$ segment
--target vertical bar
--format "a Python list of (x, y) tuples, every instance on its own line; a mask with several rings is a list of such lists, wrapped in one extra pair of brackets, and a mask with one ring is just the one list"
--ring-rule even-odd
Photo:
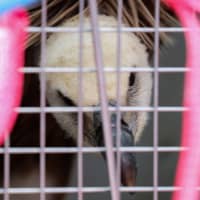
[(83, 63), (83, 37), (84, 15), (83, 13), (85, 0), (79, 0), (79, 26), (80, 30), (79, 37), (79, 71), (78, 78), (79, 82), (78, 91), (79, 96), (78, 97), (78, 137), (78, 175), (78, 200), (83, 200), (83, 157), (83, 149), (82, 151), (83, 143), (83, 112), (82, 108), (83, 104), (83, 88), (82, 90), (83, 82), (83, 67), (82, 69)]
[(154, 198), (152, 199), (157, 200), (158, 200), (158, 160), (159, 156), (158, 149), (158, 139), (159, 123), (158, 125), (159, 115), (158, 111), (159, 103), (159, 58), (159, 35), (160, 15), (160, 0), (155, 0), (155, 19), (154, 30), (155, 28), (154, 37), (154, 82), (154, 90), (153, 94), (154, 100), (154, 115), (153, 120), (154, 118), (153, 137), (153, 144), (154, 148), (153, 155), (153, 179), (154, 195), (153, 193)]
[(46, 34), (45, 30), (47, 23), (47, 0), (42, 0), (42, 4), (41, 27), (41, 61), (40, 68), (41, 66), (40, 81), (40, 200), (45, 200), (46, 198), (45, 192), (46, 178), (45, 170), (46, 166), (45, 159), (45, 154), (46, 134), (46, 117), (44, 109), (46, 105), (46, 76), (44, 70), (44, 66), (46, 63)]
[(121, 32), (122, 20), (122, 16), (123, 0), (118, 0), (118, 7), (117, 16), (118, 20), (117, 29), (117, 53), (116, 51), (117, 59), (117, 81), (117, 103), (116, 107), (117, 111), (117, 139), (116, 143), (117, 153), (117, 183), (119, 194), (119, 199), (121, 199), (120, 188), (119, 190), (121, 183), (121, 154), (120, 150), (121, 142), (121, 113), (120, 108), (121, 102), (120, 98), (121, 94), (120, 81), (121, 75), (120, 77), (121, 69), (120, 71), (121, 65), (121, 38), (122, 30)]
[(89, 4), (91, 16), (91, 21), (93, 38), (94, 44), (95, 58), (97, 70), (98, 84), (100, 95), (100, 100), (102, 112), (103, 130), (106, 149), (106, 155), (107, 159), (109, 176), (109, 180), (111, 188), (111, 192), (112, 200), (119, 200), (119, 193), (116, 191), (118, 190), (116, 176), (116, 171), (114, 165), (115, 161), (114, 158), (114, 154), (112, 149), (113, 147), (112, 137), (110, 124), (110, 118), (108, 108), (108, 103), (106, 94), (105, 79), (103, 70), (102, 49), (101, 50), (100, 36), (98, 28), (98, 19), (97, 4), (96, 0), (89, 0)]
[(10, 198), (9, 192), (8, 191), (10, 184), (10, 159), (9, 148), (10, 144), (10, 140), (9, 138), (5, 141), (4, 154), (4, 200), (9, 200)]

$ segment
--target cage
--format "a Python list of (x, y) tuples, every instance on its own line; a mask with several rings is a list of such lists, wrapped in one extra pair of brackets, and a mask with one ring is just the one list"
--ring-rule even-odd
[[(120, 0), (89, 0), (42, 0), (40, 5), (36, 5), (29, 10), (31, 23), (27, 30), (29, 37), (26, 53), (26, 67), (20, 70), (25, 74), (24, 94), (21, 106), (16, 109), (19, 115), (16, 125), (10, 138), (1, 149), (1, 178), (0, 199), (10, 200), (37, 199), (46, 200), (62, 199), (77, 200), (104, 199), (140, 200), (149, 199), (156, 200), (160, 199), (165, 200), (170, 199), (171, 194), (174, 189), (173, 184), (177, 155), (181, 150), (179, 145), (180, 137), (181, 115), (185, 108), (181, 106), (182, 98), (183, 73), (187, 70), (184, 67), (185, 49), (182, 35), (183, 29), (179, 27), (173, 13), (159, 0), (146, 1)], [(147, 106), (120, 106), (120, 74), (125, 73), (147, 73), (151, 74), (153, 82), (151, 105)], [(97, 110), (101, 110), (105, 127), (104, 132), (109, 134), (108, 111), (115, 111), (117, 115), (117, 141), (114, 149), (115, 155), (110, 147), (110, 140), (105, 138), (105, 146), (95, 146), (91, 147), (85, 146), (83, 137), (84, 113), (93, 113)], [(77, 34), (76, 38), (79, 50), (76, 55), (80, 66), (76, 68), (64, 65), (53, 68), (47, 65), (47, 47), (49, 38), (55, 33)], [(60, 74), (68, 74), (71, 78), (76, 72), (77, 76), (77, 90), (79, 94), (77, 105), (65, 106), (55, 105), (51, 106), (47, 99), (46, 95), (48, 74)], [(120, 118), (124, 112), (148, 112), (149, 116), (147, 124), (143, 134), (135, 146), (120, 147)], [(131, 66), (121, 66), (122, 33), (135, 34), (146, 48), (149, 56), (148, 60), (152, 67), (142, 66), (135, 68)], [(120, 184), (120, 157), (123, 152), (135, 153), (138, 165), (137, 186), (125, 186)], [(81, 86), (84, 80), (84, 74), (89, 71), (98, 73), (100, 83), (99, 94), (102, 98), (98, 105), (83, 106), (84, 91)], [(102, 71), (101, 33), (115, 33), (116, 45), (114, 49), (116, 53), (116, 69), (109, 67)], [(57, 113), (77, 113), (78, 124), (77, 135), (77, 140), (67, 135), (53, 114)], [(105, 73), (115, 73), (117, 78), (116, 84), (117, 104), (107, 107), (104, 81), (101, 76)], [(84, 32), (92, 34), (94, 56), (96, 56), (95, 66), (90, 66), (86, 69), (82, 68), (83, 62)], [(116, 20), (115, 26), (99, 27), (97, 15), (101, 14), (114, 16)], [(67, 26), (60, 26), (65, 21), (78, 16), (80, 21), (77, 27)], [(93, 26), (84, 28), (84, 22), (88, 15)], [(108, 156), (106, 164), (100, 155), (103, 151)]]

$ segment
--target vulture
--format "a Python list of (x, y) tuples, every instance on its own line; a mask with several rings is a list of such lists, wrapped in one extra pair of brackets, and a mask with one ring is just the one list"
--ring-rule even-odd
[[(82, 64), (83, 70), (95, 66), (95, 61), (93, 40), (91, 31), (83, 33), (83, 45), (81, 50), (79, 47), (79, 33), (54, 33), (48, 38), (46, 46), (46, 61), (45, 66), (56, 68), (57, 67), (67, 67), (79, 69), (79, 51), (82, 51)], [(79, 89), (79, 78), (78, 73), (48, 73), (46, 76), (46, 88), (47, 100), (51, 106), (64, 106), (62, 107), (78, 106), (79, 96), (78, 87)], [(123, 72), (120, 77), (120, 106), (149, 106), (151, 96), (152, 80), (150, 72), (141, 72), (137, 73)], [(106, 72), (105, 77), (106, 81), (105, 85), (108, 101), (111, 106), (116, 106), (117, 100), (117, 68), (116, 64), (117, 52), (117, 32), (101, 32), (101, 41), (103, 56), (104, 66), (113, 68), (116, 72)], [(147, 49), (137, 36), (132, 33), (121, 33), (121, 65), (125, 67), (149, 67)], [(137, 142), (141, 134), (146, 123), (147, 117), (147, 112), (123, 112), (120, 120), (122, 129), (121, 142), (122, 146), (134, 146), (133, 135)], [(96, 146), (103, 143), (103, 132), (98, 129), (102, 126), (102, 120), (100, 114), (90, 112), (84, 113), (84, 139), (89, 145)], [(82, 105), (97, 107), (100, 105), (97, 78), (95, 70), (94, 72), (84, 72), (82, 76), (83, 80), (82, 84), (83, 98)], [(78, 131), (77, 126), (78, 123), (77, 114), (68, 113), (53, 113), (58, 123), (67, 134), (76, 140)], [(135, 158), (130, 153), (122, 153), (121, 163), (122, 171), (122, 178), (125, 185), (134, 185), (134, 176), (129, 172), (136, 174)], [(98, 15), (99, 27), (112, 27), (117, 28), (117, 20), (113, 17), (102, 15)], [(79, 17), (67, 20), (61, 26), (68, 27), (76, 28), (80, 25)], [(83, 26), (86, 30), (91, 28), (90, 17), (85, 17)], [(112, 126), (116, 126), (116, 113), (112, 113)], [(113, 141), (116, 141), (117, 130), (112, 130)]]
[[(90, 107), (94, 107), (94, 112), (83, 112), (83, 135), (84, 145), (89, 145), (95, 147), (104, 146), (104, 142), (101, 112), (97, 109), (100, 105), (97, 76), (96, 70), (89, 70), (96, 67), (95, 63), (94, 44), (91, 31), (87, 31), (83, 33), (83, 43), (80, 50), (79, 32), (61, 32), (47, 33), (45, 55), (45, 63), (40, 61), (39, 51), (41, 42), (41, 34), (36, 32), (31, 33), (28, 40), (26, 55), (26, 66), (36, 66), (44, 64), (44, 67), (56, 69), (56, 67), (73, 69), (78, 71), (80, 63), (79, 56), (81, 50), (82, 54), (82, 68), (84, 72), (82, 75), (82, 106)], [(108, 102), (110, 107), (122, 106), (139, 107), (145, 107), (150, 105), (152, 86), (152, 77), (150, 72), (132, 72), (124, 71), (120, 73), (120, 82), (119, 86), (120, 92), (120, 105), (118, 105), (117, 94), (117, 35), (116, 31), (106, 32), (100, 32), (100, 38), (102, 50), (104, 69), (112, 67), (111, 71), (105, 69), (105, 86)], [(79, 74), (76, 72), (49, 72), (45, 74), (46, 94), (46, 105), (53, 107), (73, 108), (78, 106), (79, 102)], [(133, 67), (131, 68), (149, 67), (149, 61), (153, 53), (154, 33), (144, 32), (135, 33), (121, 31), (120, 67)], [(78, 135), (78, 117), (76, 112), (56, 112), (46, 114), (46, 124), (45, 147), (75, 147)], [(10, 187), (40, 187), (40, 153), (18, 154), (10, 155), (10, 179), (9, 183)], [(20, 114), (17, 121), (10, 138), (10, 146), (23, 148), (28, 147), (40, 147), (40, 115), (35, 112), (30, 114)], [(75, 0), (47, 0), (47, 25), (52, 27), (57, 26), (61, 27), (78, 28), (80, 24), (79, 9), (79, 1)], [(59, 154), (53, 153), (45, 155), (45, 185), (48, 187), (62, 187), (68, 185), (70, 175), (74, 156), (66, 153)], [(125, 0), (122, 11), (122, 27), (154, 27), (154, 0), (141, 0), (139, 1)], [(124, 147), (134, 146), (138, 142), (147, 123), (148, 119), (148, 115), (146, 111), (121, 112), (120, 124), (121, 132), (120, 144)], [(30, 107), (40, 107), (40, 79), (38, 74), (26, 74), (25, 79), (24, 94), (21, 106)], [(97, 0), (99, 13), (98, 18), (99, 27), (117, 28), (118, 24), (117, 19), (117, 9), (118, 1), (112, 0)], [(125, 186), (136, 186), (137, 164), (134, 153), (124, 151), (121, 155), (121, 183)], [(160, 26), (172, 26), (177, 22), (172, 12), (161, 2), (160, 15)], [(42, 13), (41, 4), (29, 10), (31, 22), (31, 26), (41, 26), (41, 19)], [(10, 194), (10, 200), (23, 200), (27, 199), (34, 200), (40, 199), (40, 193), (33, 194)], [(111, 124), (111, 131), (114, 144), (116, 147), (117, 127), (117, 112), (110, 112)], [(88, 5), (88, 1), (85, 1), (83, 16), (83, 29), (91, 29), (90, 16)], [(0, 157), (1, 187), (5, 186), (4, 165), (6, 160), (2, 154)], [(64, 199), (64, 194), (46, 194), (46, 200), (58, 200)], [(160, 44), (168, 43), (171, 39), (164, 33), (160, 33)], [(0, 194), (0, 200), (5, 198)]]

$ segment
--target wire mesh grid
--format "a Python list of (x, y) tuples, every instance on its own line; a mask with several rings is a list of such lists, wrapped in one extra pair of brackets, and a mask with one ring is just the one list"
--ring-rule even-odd
[[(27, 32), (37, 32), (41, 33), (41, 61), (40, 67), (28, 66), (21, 69), (21, 73), (32, 74), (39, 74), (40, 82), (40, 106), (36, 107), (31, 107), (25, 106), (16, 108), (16, 112), (23, 114), (31, 114), (35, 113), (40, 115), (40, 145), (37, 147), (11, 147), (9, 141), (6, 142), (4, 148), (0, 148), (0, 154), (4, 154), (4, 181), (3, 186), (0, 190), (4, 200), (10, 200), (12, 194), (39, 194), (41, 200), (48, 199), (46, 195), (55, 193), (58, 194), (77, 194), (77, 200), (83, 200), (85, 193), (93, 193), (110, 192), (113, 200), (119, 200), (121, 192), (153, 192), (153, 200), (159, 200), (159, 192), (171, 192), (179, 188), (171, 186), (159, 186), (159, 153), (180, 152), (188, 149), (177, 146), (159, 146), (159, 112), (182, 112), (188, 109), (180, 106), (159, 106), (159, 74), (187, 72), (187, 68), (181, 67), (159, 67), (159, 56), (160, 52), (159, 41), (159, 32), (178, 32), (191, 31), (184, 28), (176, 27), (169, 28), (167, 27), (160, 27), (160, 0), (155, 0), (155, 26), (151, 28), (149, 27), (122, 27), (122, 14), (123, 0), (118, 0), (118, 24), (117, 28), (107, 27), (99, 28), (97, 22), (97, 8), (95, 0), (89, 0), (91, 16), (92, 29), (84, 29), (83, 24), (84, 18), (82, 13), (84, 6), (84, 0), (79, 0), (80, 22), (80, 27), (75, 28), (67, 27), (47, 27), (47, 0), (42, 0), (42, 8), (41, 27), (29, 27)], [(120, 82), (120, 72), (151, 72), (153, 75), (154, 88), (153, 86), (153, 105), (148, 107), (135, 107), (123, 106), (109, 107), (106, 98), (103, 71), (112, 72), (116, 70), (111, 67), (103, 68), (99, 32), (117, 32), (117, 56), (116, 60), (117, 66), (117, 105), (120, 105), (120, 92), (119, 88)], [(83, 32), (89, 32), (90, 30), (93, 34), (95, 55), (96, 59), (96, 69), (94, 66), (84, 69), (82, 67), (82, 53), (80, 50), (79, 59), (80, 67), (76, 68), (64, 67), (44, 67), (46, 62), (46, 42), (48, 33), (57, 32), (78, 32), (80, 49), (82, 49), (83, 41)], [(125, 67), (121, 65), (120, 55), (121, 41), (121, 32), (150, 32), (154, 33), (154, 59), (152, 68), (144, 66), (140, 68)], [(145, 111), (153, 113), (153, 146), (124, 147), (120, 147), (120, 119), (121, 113), (126, 111), (132, 112), (137, 111)], [(153, 186), (148, 186), (125, 187), (120, 185), (120, 152), (128, 152), (153, 153)], [(78, 73), (79, 87), (78, 85), (79, 97), (77, 107), (51, 107), (46, 105), (46, 73), (59, 73), (57, 72), (70, 73)], [(49, 113), (58, 113), (62, 112), (78, 113), (78, 132), (77, 147), (46, 147), (46, 115)], [(46, 155), (55, 154), (73, 154), (77, 154), (78, 163), (77, 176), (78, 177), (77, 186), (73, 187), (66, 186), (58, 187), (48, 187), (46, 181)], [(40, 165), (39, 176), (39, 187), (11, 187), (10, 181), (11, 173), (11, 165), (10, 160), (12, 155), (32, 155), (39, 154), (39, 161)], [(107, 156), (109, 182), (109, 186), (85, 187), (83, 177), (83, 155), (86, 153), (98, 153), (105, 152)], [(83, 146), (83, 112), (89, 112), (100, 111), (102, 112), (104, 125), (104, 135), (106, 143), (105, 147), (87, 147)], [(97, 71), (99, 83), (99, 89), (101, 100), (101, 105), (96, 107), (82, 106), (83, 97), (82, 82), (82, 74), (85, 72), (93, 72)], [(112, 147), (111, 135), (109, 125), (109, 111), (117, 111), (117, 119), (118, 138), (116, 147)], [(115, 164), (113, 151), (117, 153), (117, 168)]]

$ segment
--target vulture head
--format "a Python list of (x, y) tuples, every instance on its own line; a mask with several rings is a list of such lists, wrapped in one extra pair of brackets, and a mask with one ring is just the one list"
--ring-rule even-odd
[[(79, 54), (81, 50), (82, 54), (82, 66), (84, 70), (91, 67), (95, 68), (95, 60), (92, 33), (88, 31), (83, 33), (83, 42), (82, 49), (80, 49), (79, 33), (72, 32), (52, 33), (47, 41), (46, 58), (45, 66), (54, 68), (59, 67), (74, 68), (78, 70), (80, 65)], [(79, 73), (55, 72), (57, 73), (46, 73), (46, 80), (47, 88), (46, 90), (48, 103), (52, 106), (61, 106), (65, 107), (78, 106), (79, 98)], [(150, 72), (121, 72), (120, 79), (120, 106), (129, 106), (133, 107), (144, 106), (149, 106), (151, 97), (152, 81)], [(148, 54), (145, 46), (135, 34), (124, 31), (121, 35), (121, 66), (126, 67), (148, 67)], [(145, 126), (147, 119), (147, 112), (143, 111), (138, 111), (130, 112), (121, 112), (121, 145), (125, 147), (134, 145), (139, 139)], [(92, 146), (99, 146), (104, 145), (101, 114), (100, 112), (84, 112), (83, 132), (84, 142)], [(83, 96), (82, 105), (96, 107), (100, 106), (97, 76), (95, 71), (83, 72), (82, 90)], [(104, 67), (110, 67), (117, 70), (117, 32), (101, 32), (101, 42), (103, 57)], [(135, 185), (135, 180), (137, 168), (135, 158), (133, 153), (122, 152), (121, 157), (121, 166), (122, 184), (130, 186)], [(58, 123), (66, 133), (67, 136), (77, 139), (78, 131), (78, 120), (77, 113), (64, 112), (53, 113)], [(110, 72), (106, 71), (105, 74), (106, 84), (105, 82), (107, 96), (109, 105), (115, 107), (117, 102), (117, 71)], [(103, 15), (99, 15), (99, 27), (117, 27), (117, 21), (114, 17)], [(112, 135), (115, 146), (117, 133), (116, 122), (116, 112), (111, 112)], [(66, 27), (79, 27), (79, 17), (66, 20), (61, 26)], [(84, 17), (84, 29), (91, 28), (90, 17)]]

